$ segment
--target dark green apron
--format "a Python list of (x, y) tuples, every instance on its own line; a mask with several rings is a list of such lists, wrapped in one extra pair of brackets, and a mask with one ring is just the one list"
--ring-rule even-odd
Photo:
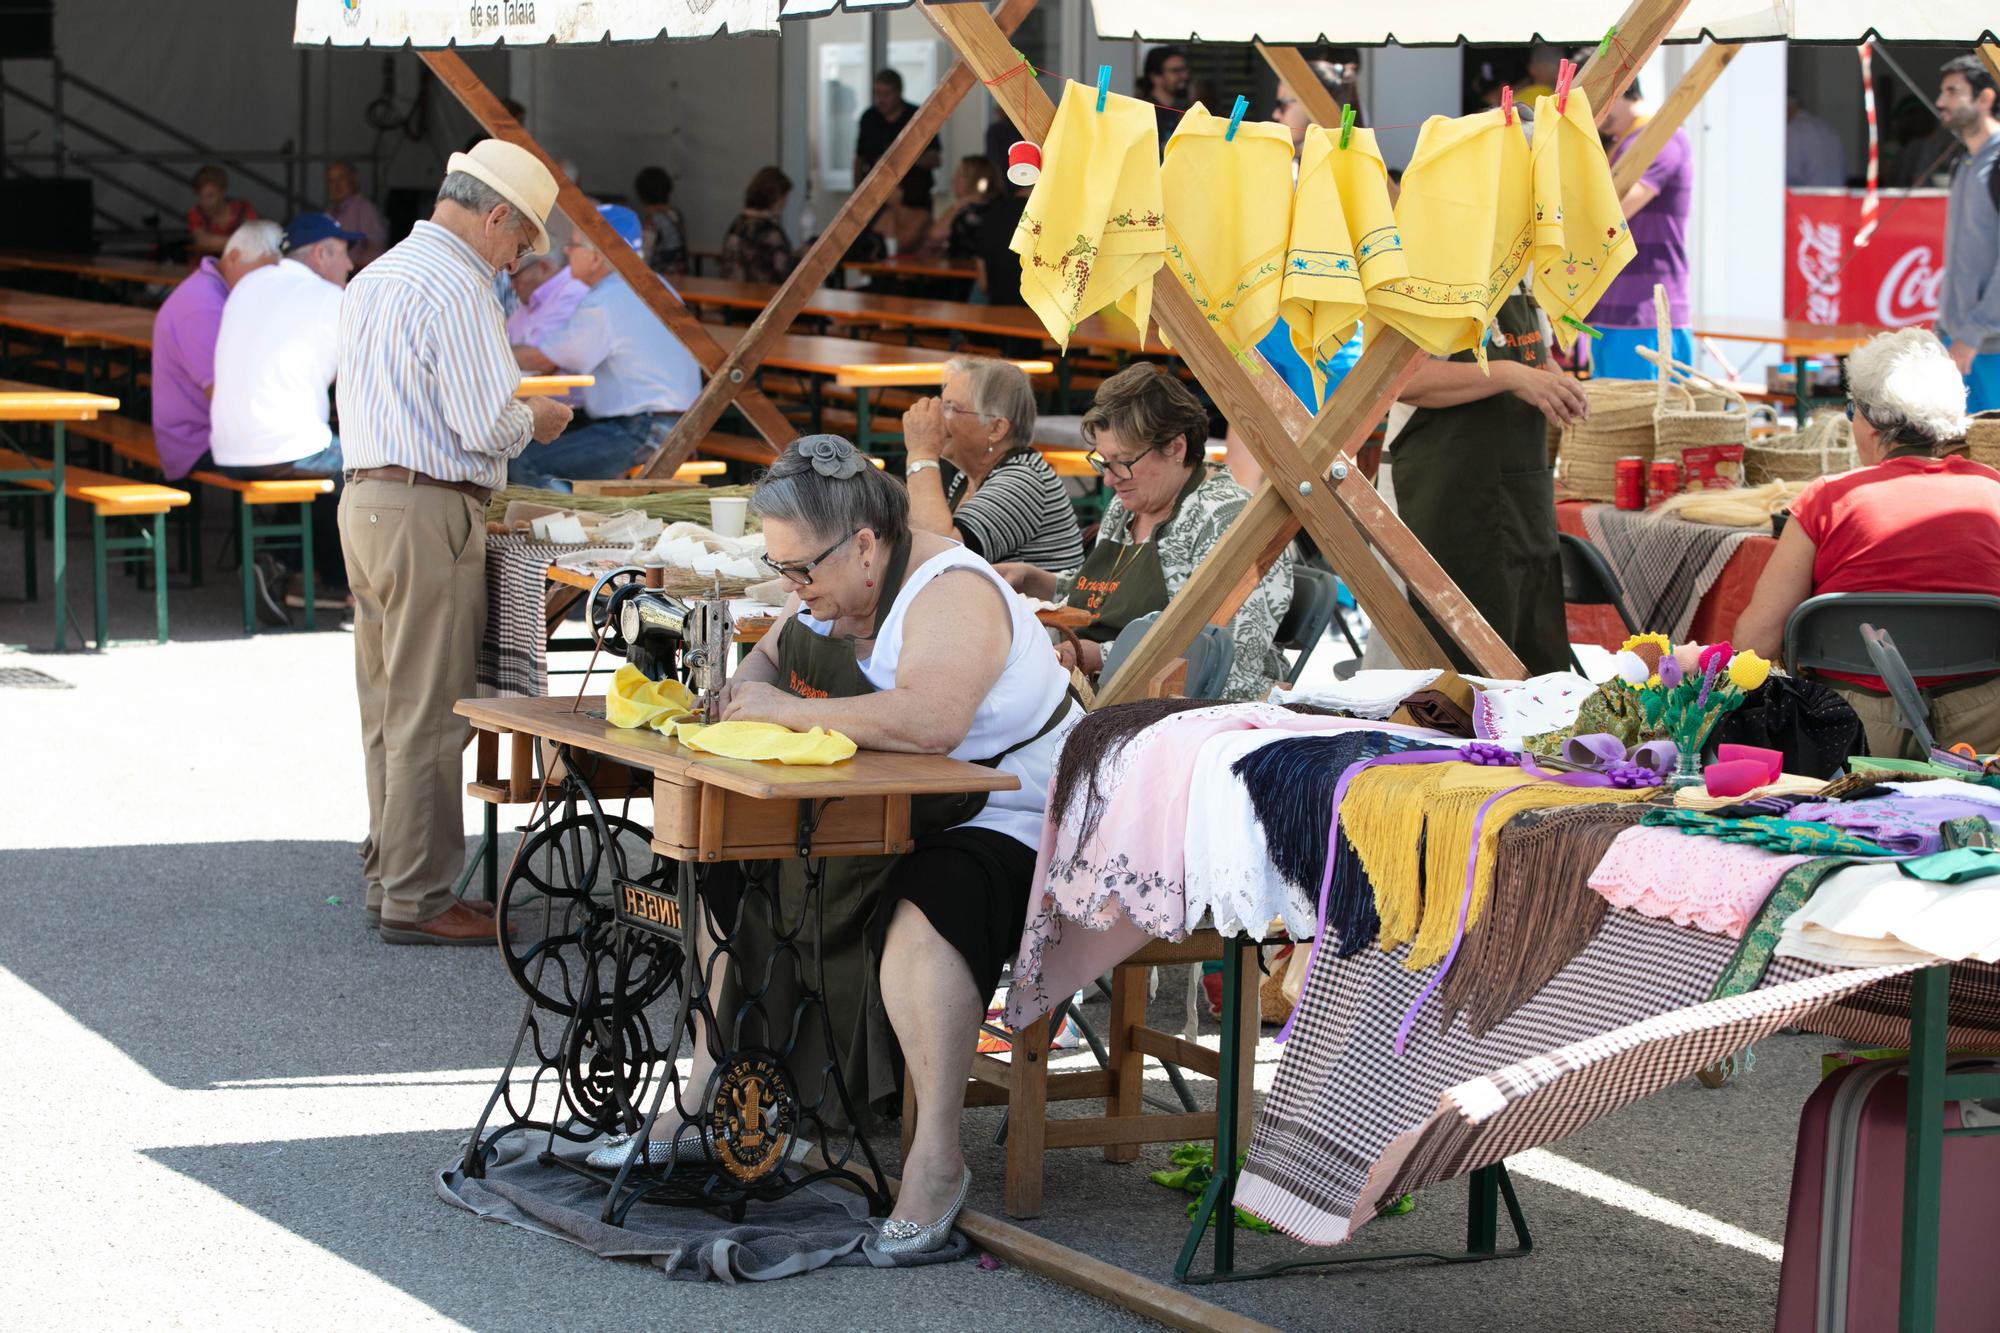
[[(1548, 421), (1542, 412), (1510, 392), (1451, 407), (1417, 409), (1393, 442), (1390, 458), (1399, 515), (1532, 674), (1566, 670), (1569, 656), (1551, 468), (1547, 449)], [(1489, 361), (1509, 360), (1540, 368), (1549, 354), (1528, 298), (1518, 291), (1501, 306), (1487, 351)], [(1461, 672), (1475, 666), (1420, 605), (1418, 613)], [(1455, 354), (1453, 361), (1472, 362), (1470, 351)]]
[(1076, 631), (1078, 638), (1110, 644), (1130, 621), (1165, 608), (1170, 598), (1156, 543), (1161, 533), (1173, 522), (1186, 498), (1208, 477), (1205, 464), (1194, 469), (1175, 501), (1173, 512), (1154, 531), (1146, 541), (1135, 543), (1098, 542), (1094, 544), (1079, 570), (1067, 604), (1092, 612), (1096, 619)]
[[(896, 855), (825, 858), (821, 879), (819, 952), (826, 1002), (843, 1079), (865, 1127), (876, 1120), (869, 1108), (892, 1101), (897, 1092), (897, 1047), (879, 992), (879, 954), (887, 923), (884, 893)], [(780, 628), (776, 647), (780, 688), (800, 698), (849, 698), (878, 692), (859, 666), (854, 640), (819, 635), (793, 617)], [(772, 897), (757, 891), (744, 892), (735, 938), (740, 961), (771, 958), (783, 929), (797, 930), (806, 903), (806, 863), (795, 857), (745, 866), (746, 876), (765, 878), (773, 887), (779, 918), (772, 919)], [(984, 809), (989, 795), (978, 792), (916, 796), (912, 799), (911, 836), (918, 839), (972, 819)], [(819, 1099), (826, 1054), (816, 1022), (802, 1031), (787, 1064), (800, 1100), (809, 1106)], [(893, 550), (884, 572), (870, 643), (879, 634), (907, 576), (912, 542), (907, 535)], [(773, 965), (762, 1007), (782, 1028), (794, 1011), (801, 980), (793, 968)], [(717, 1013), (725, 1027), (744, 999), (740, 967), (731, 967)], [(1053, 730), (1067, 715), (1073, 698), (1067, 694), (1052, 717), (1031, 737), (979, 763), (988, 767)], [(766, 1033), (753, 1015), (736, 1044), (778, 1048), (784, 1033)], [(810, 928), (798, 940), (803, 965), (810, 970), (816, 957)], [(831, 1097), (820, 1109), (830, 1124), (843, 1120)], [(762, 966), (748, 963), (762, 981)]]

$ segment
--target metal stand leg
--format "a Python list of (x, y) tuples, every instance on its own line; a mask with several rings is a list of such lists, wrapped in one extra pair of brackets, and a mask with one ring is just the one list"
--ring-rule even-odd
[(64, 422), (54, 422), (52, 433), (52, 511), (51, 522), (55, 632), (54, 647), (57, 652), (64, 651), (67, 613), (66, 588), (67, 553), (67, 526), (65, 481), (66, 461), (66, 431)]
[(106, 548), (106, 523), (102, 513), (93, 507), (92, 526), (94, 589), (93, 605), (95, 646), (101, 653), (108, 645), (108, 562)]
[(239, 558), (242, 585), (244, 628), (246, 637), (256, 635), (256, 600), (254, 556), (253, 517), (252, 507), (239, 496), (237, 505), (239, 520)]
[(1899, 1328), (1905, 1333), (1928, 1333), (1935, 1325), (1941, 1193), (1945, 1064), (1950, 967), (1939, 965), (1918, 972), (1912, 982), (1905, 1175), (1901, 1255)]
[(309, 500), (300, 504), (300, 532), (302, 567), (302, 581), (304, 593), (304, 628), (309, 632), (316, 628), (316, 596), (314, 558), (313, 511), (314, 502)]

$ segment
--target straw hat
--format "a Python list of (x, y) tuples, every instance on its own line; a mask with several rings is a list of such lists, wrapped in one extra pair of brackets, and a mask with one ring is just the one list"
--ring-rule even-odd
[(546, 224), (559, 190), (555, 180), (540, 160), (527, 150), (502, 140), (489, 138), (479, 142), (468, 152), (453, 153), (447, 162), (447, 173), (464, 172), (494, 189), (519, 212), (529, 216), (535, 225), (536, 241), (531, 253), (539, 255), (549, 253), (550, 239)]

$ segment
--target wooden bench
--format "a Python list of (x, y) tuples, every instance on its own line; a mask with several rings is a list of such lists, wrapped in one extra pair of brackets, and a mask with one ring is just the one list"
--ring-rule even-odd
[[(167, 642), (168, 620), (166, 593), (165, 517), (170, 510), (190, 503), (190, 493), (168, 486), (139, 482), (71, 465), (64, 468), (63, 487), (66, 498), (92, 505), (95, 643), (101, 652), (108, 644), (108, 571), (111, 563), (126, 564), (143, 562), (150, 556), (153, 567), (157, 642)], [(48, 466), (44, 461), (0, 448), (0, 470), (12, 471)], [(24, 526), (26, 570), (31, 589), (35, 581), (33, 512)], [(108, 531), (108, 521), (121, 518), (152, 519), (150, 525), (140, 521), (135, 535), (113, 536)], [(29, 478), (18, 484), (53, 495), (53, 481)]]

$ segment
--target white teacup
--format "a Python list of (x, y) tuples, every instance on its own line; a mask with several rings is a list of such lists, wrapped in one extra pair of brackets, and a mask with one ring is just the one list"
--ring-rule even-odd
[(710, 528), (719, 536), (733, 538), (742, 536), (746, 526), (748, 498), (740, 497), (714, 497), (709, 500)]

